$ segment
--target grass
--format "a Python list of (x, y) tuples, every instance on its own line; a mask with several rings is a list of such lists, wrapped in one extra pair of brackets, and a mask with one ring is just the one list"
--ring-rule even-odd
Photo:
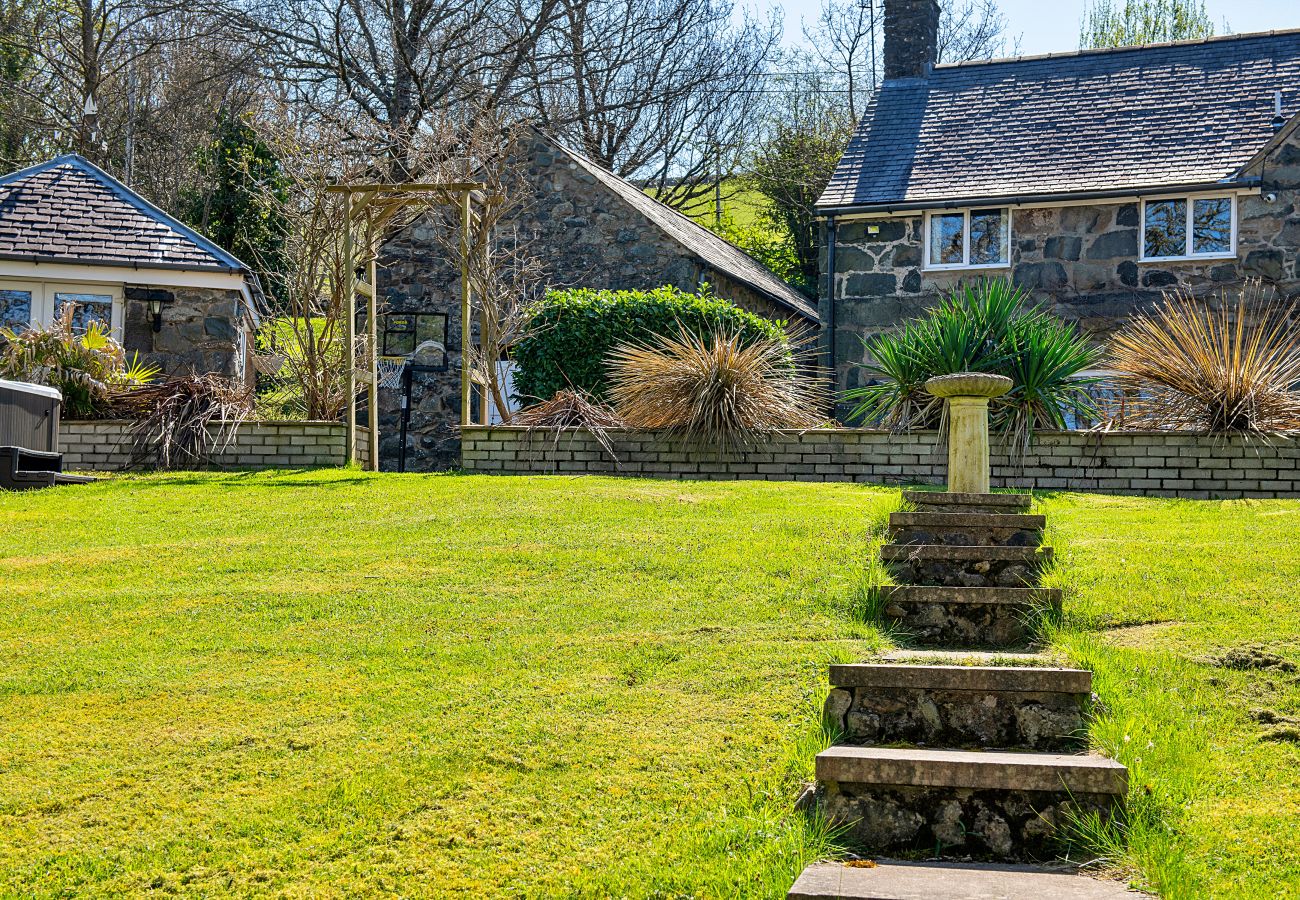
[[(148, 895), (329, 897), (448, 896), (781, 897), (804, 862), (835, 850), (832, 836), (790, 809), (826, 736), (817, 717), (828, 662), (863, 658), (885, 640), (867, 621), (878, 573), (867, 561), (899, 493), (868, 486), (385, 475), (327, 471), (254, 475), (161, 475), (0, 497), (4, 602), (0, 638), (0, 896)], [(1209, 661), (1248, 646), (1300, 662), (1300, 561), (1293, 549), (1300, 502), (1197, 503), (1060, 495), (1041, 498), (1062, 560), (1051, 579), (1067, 590), (1066, 619), (1053, 633), (1058, 651), (1095, 668), (1103, 709), (1094, 736), (1134, 770), (1129, 846), (1108, 852), (1170, 898), (1292, 896), (1300, 876), (1300, 745), (1285, 736), (1300, 707), (1296, 673), (1226, 668)]]

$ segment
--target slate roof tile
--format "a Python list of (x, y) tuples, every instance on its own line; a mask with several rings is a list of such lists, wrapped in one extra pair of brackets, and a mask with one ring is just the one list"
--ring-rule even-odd
[(1225, 37), (1199, 41), (936, 67), (928, 77), (886, 81), (872, 102), (818, 204), (822, 211), (849, 207), (1155, 188), (1229, 180), (1273, 136), (1274, 92), (1282, 90), (1285, 116), (1300, 113), (1300, 30)]
[(552, 143), (607, 188), (633, 207), (647, 219), (707, 266), (747, 286), (781, 306), (811, 321), (818, 321), (818, 312), (808, 299), (754, 259), (722, 238), (650, 196), (638, 186), (605, 169), (576, 151), (552, 141)]
[(152, 205), (82, 158), (71, 154), (0, 178), (0, 257), (109, 265), (248, 271), (240, 261)]

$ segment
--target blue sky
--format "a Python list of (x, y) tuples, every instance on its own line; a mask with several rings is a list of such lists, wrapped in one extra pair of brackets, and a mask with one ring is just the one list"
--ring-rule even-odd
[[(1026, 55), (1077, 49), (1079, 24), (1086, 0), (999, 0), (999, 6), (1007, 19), (1009, 34), (1020, 37), (1020, 51)], [(1231, 31), (1236, 33), (1300, 27), (1300, 0), (1208, 0), (1206, 7), (1221, 33), (1225, 31), (1221, 23), (1226, 19)], [(820, 0), (780, 0), (785, 13), (786, 43), (793, 46), (802, 42), (800, 18), (814, 19), (820, 7)], [(752, 8), (761, 8), (764, 4), (750, 0), (744, 4)]]

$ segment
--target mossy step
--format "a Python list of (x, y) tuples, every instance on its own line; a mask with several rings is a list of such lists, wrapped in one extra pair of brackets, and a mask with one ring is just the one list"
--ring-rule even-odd
[(851, 664), (834, 664), (829, 667), (830, 684), (835, 687), (863, 687), (992, 692), (1052, 692), (1087, 696), (1091, 692), (1092, 674), (1089, 670), (1055, 667), (1036, 668), (1000, 666), (907, 665), (903, 664), (855, 663)]
[(1010, 587), (1033, 586), (1043, 568), (1050, 564), (1054, 554), (1051, 547), (1014, 546), (1010, 547), (990, 546), (934, 544), (888, 544), (880, 547), (880, 557), (894, 569), (896, 579), (903, 584), (938, 586), (970, 586)]
[(1071, 867), (1055, 866), (1051, 867), (984, 863), (918, 862), (880, 859), (867, 863), (818, 862), (807, 866), (787, 895), (787, 900), (1143, 900), (1151, 895), (1129, 890), (1122, 882), (1092, 878)]
[(1062, 598), (1060, 590), (1029, 587), (926, 585), (895, 585), (881, 588), (881, 617), (901, 632), (901, 636), (918, 647), (975, 649), (1024, 647), (1035, 637), (1038, 620), (1045, 614), (1059, 612)]
[(830, 666), (831, 688), (825, 703), (825, 717), (843, 734), (840, 743), (855, 745), (911, 744), (950, 747), (974, 747), (1062, 752), (1078, 751), (1086, 747), (1086, 724), (1091, 695), (1091, 672), (1079, 669), (918, 665), (866, 663)]
[(817, 780), (846, 783), (896, 786), (1044, 792), (1067, 791), (1072, 793), (1123, 796), (1127, 791), (1127, 768), (1116, 760), (1097, 754), (1089, 754), (870, 747), (836, 745), (816, 755), (815, 768)]
[(1082, 816), (1094, 816), (1103, 823), (1119, 810), (1127, 790), (1127, 769), (1121, 764), (1104, 756), (1033, 752), (940, 750), (837, 745), (817, 755), (815, 765), (822, 813), (831, 827), (839, 829), (848, 842), (873, 853), (926, 851), (1004, 860), (1039, 860), (1054, 857), (1061, 837), (1055, 831)]
[(1041, 542), (1046, 519), (1043, 515), (984, 513), (922, 512), (898, 512), (891, 514), (889, 523), (896, 544), (926, 544), (1037, 547)]
[(1049, 652), (1032, 650), (1020, 651), (984, 651), (955, 649), (949, 650), (897, 648), (880, 654), (875, 659), (880, 662), (899, 664), (965, 666), (1042, 667), (1052, 667), (1062, 662), (1058, 656)]
[(945, 512), (1022, 513), (1030, 509), (1033, 500), (1029, 494), (1007, 493), (960, 493), (929, 491), (903, 491), (903, 498), (920, 511)]

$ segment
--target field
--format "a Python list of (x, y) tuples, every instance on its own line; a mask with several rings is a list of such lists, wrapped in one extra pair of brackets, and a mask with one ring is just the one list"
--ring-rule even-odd
[[(328, 897), (457, 896), (780, 897), (804, 862), (835, 851), (833, 838), (791, 809), (824, 737), (818, 718), (827, 662), (865, 657), (887, 640), (856, 614), (871, 576), (871, 547), (898, 491), (860, 486), (319, 473), (148, 476), (0, 498), (0, 603), (0, 896), (23, 897), (155, 895)], [(1300, 562), (1293, 548), (1300, 503), (1200, 503), (1060, 495), (1041, 498), (1064, 562), (1051, 577), (1067, 589), (1067, 623), (1054, 638), (1063, 652), (1096, 668), (1105, 709), (1094, 733), (1135, 771), (1130, 848), (1099, 847), (1115, 865), (1172, 897), (1281, 897), (1300, 886), (1300, 724), (1300, 685), (1283, 663), (1300, 661)]]

